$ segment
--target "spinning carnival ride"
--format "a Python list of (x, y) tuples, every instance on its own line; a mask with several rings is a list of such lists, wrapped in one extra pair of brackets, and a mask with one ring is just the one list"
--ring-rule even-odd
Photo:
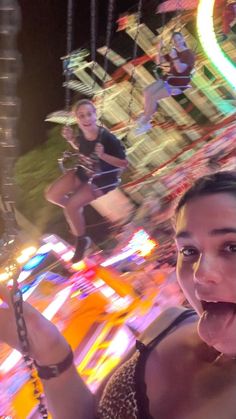
[[(181, 13), (151, 31), (148, 24), (141, 23), (142, 1), (138, 2), (137, 12), (123, 16), (119, 24), (121, 44), (117, 51), (111, 46), (112, 18), (114, 1), (110, 1), (109, 5), (106, 45), (96, 49), (96, 33), (92, 31), (91, 59), (87, 50), (71, 51), (72, 39), (72, 1), (68, 1), (67, 55), (64, 59), (66, 94), (66, 110), (50, 114), (46, 120), (60, 123), (71, 122), (68, 112), (71, 99), (71, 90), (92, 96), (100, 112), (102, 122), (125, 143), (131, 170), (130, 181), (119, 190), (140, 205), (149, 194), (171, 200), (184, 191), (191, 181), (203, 173), (207, 173), (209, 160), (215, 159), (220, 167), (235, 168), (235, 68), (234, 61), (235, 41), (234, 37), (219, 44), (215, 30), (219, 25), (220, 18), (213, 10), (214, 0), (189, 1), (178, 0), (162, 2), (162, 13), (181, 8)], [(102, 254), (94, 255), (79, 264), (72, 266), (69, 261), (73, 250), (70, 245), (54, 235), (44, 236), (34, 250), (25, 250), (20, 254), (18, 283), (24, 297), (55, 323), (67, 338), (75, 352), (75, 360), (80, 373), (93, 392), (98, 391), (103, 380), (120, 361), (127, 350), (133, 347), (135, 337), (141, 333), (159, 313), (161, 309), (159, 294), (160, 287), (165, 287), (165, 274), (156, 271), (154, 277), (151, 261), (146, 263), (150, 268), (148, 274), (137, 280), (139, 268), (147, 256), (141, 254), (145, 243), (148, 250), (159, 249), (159, 244), (151, 239), (152, 234), (141, 229), (142, 233), (138, 230), (135, 243), (130, 236), (108, 259)], [(135, 117), (142, 111), (142, 89), (155, 80), (151, 67), (157, 42), (162, 38), (168, 40), (175, 29), (181, 29), (190, 45), (196, 50), (197, 64), (190, 88), (177, 98), (171, 97), (162, 101), (159, 112), (154, 116), (152, 131), (138, 138), (134, 134)], [(5, 73), (1, 72), (0, 83), (7, 83), (8, 92), (5, 98), (1, 97), (2, 120), (3, 124), (1, 143), (4, 159), (2, 199), (5, 211), (7, 242), (15, 235), (15, 225), (8, 220), (14, 218), (13, 201), (14, 194), (10, 197), (9, 192), (13, 185), (11, 172), (16, 148), (14, 131), (18, 112), (18, 103), (13, 93), (18, 74), (19, 57), (13, 50), (19, 19), (17, 2), (4, 0), (0, 4), (1, 14), (12, 13), (11, 28), (1, 19), (1, 36), (10, 35), (12, 56), (7, 52), (2, 53), (2, 59), (6, 66)], [(16, 418), (35, 417), (36, 401), (19, 353), (1, 345), (0, 350), (0, 377), (1, 383), (0, 416), (11, 415)], [(135, 265), (134, 274), (123, 275), (121, 264), (130, 258)], [(6, 266), (0, 274), (0, 279), (12, 287), (10, 266)], [(195, 34), (190, 30), (197, 9), (197, 27), (200, 45)], [(132, 59), (130, 52), (125, 50), (125, 40), (127, 36), (132, 39)], [(94, 28), (95, 2), (91, 1), (91, 28)], [(107, 193), (105, 206), (114, 205), (112, 196)], [(104, 59), (103, 67), (95, 60), (98, 53)], [(175, 303), (181, 302), (181, 296), (177, 295)], [(9, 62), (17, 64), (10, 69)], [(219, 0), (217, 7), (223, 6)], [(115, 66), (117, 71), (109, 70)], [(102, 203), (98, 208), (102, 211)]]

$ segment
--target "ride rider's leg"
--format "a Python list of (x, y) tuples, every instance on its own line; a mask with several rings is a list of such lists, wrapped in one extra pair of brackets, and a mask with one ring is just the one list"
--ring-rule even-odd
[(63, 208), (65, 207), (69, 199), (69, 195), (72, 194), (82, 186), (83, 184), (75, 174), (75, 170), (72, 169), (67, 171), (67, 172), (57, 179), (47, 188), (45, 192), (45, 196), (46, 200), (50, 202)]

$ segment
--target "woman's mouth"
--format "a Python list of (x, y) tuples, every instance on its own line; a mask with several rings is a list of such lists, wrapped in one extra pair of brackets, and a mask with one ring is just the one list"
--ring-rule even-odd
[(231, 326), (234, 321), (235, 323), (236, 315), (236, 303), (232, 302), (222, 301), (209, 301), (201, 300), (201, 303), (203, 311), (198, 325), (199, 333), (203, 340), (210, 345), (213, 345), (217, 342), (221, 341), (228, 332), (232, 333), (231, 332)]
[(234, 310), (236, 314), (236, 303), (232, 302), (220, 301), (209, 301), (201, 300), (201, 304), (203, 309), (203, 311), (210, 311), (226, 309), (233, 310)]

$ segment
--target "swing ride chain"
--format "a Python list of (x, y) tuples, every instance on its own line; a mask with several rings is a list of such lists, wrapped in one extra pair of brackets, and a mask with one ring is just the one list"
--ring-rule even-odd
[(94, 69), (95, 71), (96, 63), (96, 0), (91, 0), (91, 6), (90, 4), (91, 12), (91, 21), (90, 25), (91, 35), (91, 53), (92, 65), (91, 69), (93, 81), (92, 90), (94, 89), (96, 81), (95, 74)]
[(73, 0), (68, 0), (67, 13), (67, 45), (66, 43), (67, 48), (66, 53), (67, 53), (68, 67), (66, 68), (65, 77), (66, 81), (65, 96), (65, 100), (66, 110), (69, 111), (70, 105), (71, 92), (69, 87), (68, 86), (68, 82), (69, 84), (71, 74), (69, 69), (70, 55), (72, 51), (72, 46), (73, 26)]
[[(142, 14), (142, 9), (143, 1), (141, 0), (139, 0), (138, 6), (137, 17), (136, 22), (137, 28), (134, 39), (133, 57), (133, 61), (136, 59), (137, 55), (138, 46), (137, 42), (140, 30), (140, 25)], [(129, 124), (132, 118), (132, 112), (131, 108), (133, 101), (133, 95), (135, 87), (135, 78), (134, 78), (136, 70), (135, 64), (133, 64), (133, 66), (132, 71), (130, 76), (132, 85), (130, 93), (130, 100), (128, 106), (128, 112), (129, 120), (128, 122)]]
[[(110, 48), (111, 37), (113, 24), (113, 16), (114, 10), (115, 0), (109, 0), (108, 11), (107, 27), (106, 36), (106, 50), (104, 56), (104, 65), (103, 70), (104, 68), (104, 74), (102, 80), (102, 84), (104, 85), (106, 78), (108, 67), (108, 55)], [(101, 121), (102, 120), (104, 104), (104, 102), (106, 91), (104, 88), (101, 100), (100, 117)]]
[(14, 275), (13, 280), (13, 287), (11, 293), (11, 297), (14, 310), (17, 329), (18, 336), (23, 357), (26, 365), (29, 371), (29, 377), (33, 387), (33, 394), (38, 403), (38, 410), (40, 415), (43, 419), (47, 419), (48, 415), (47, 410), (44, 404), (43, 399), (41, 392), (40, 386), (40, 382), (35, 368), (34, 361), (29, 354), (29, 342), (27, 334), (27, 328), (24, 317), (23, 308), (23, 299), (21, 290), (19, 288), (16, 275)]
[(111, 0), (109, 1), (108, 12), (107, 30), (106, 37), (106, 46), (107, 48), (104, 55), (104, 74), (103, 81), (105, 81), (106, 75), (108, 68), (108, 55), (110, 48), (111, 38), (113, 23), (113, 16), (114, 10), (115, 0)]

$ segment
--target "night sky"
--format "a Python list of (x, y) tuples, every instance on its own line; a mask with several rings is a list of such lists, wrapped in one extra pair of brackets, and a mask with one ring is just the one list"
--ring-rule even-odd
[[(18, 38), (19, 49), (22, 55), (23, 66), (23, 70), (19, 84), (19, 95), (21, 99), (21, 116), (19, 122), (19, 126), (18, 135), (20, 143), (20, 151), (23, 153), (44, 142), (47, 138), (46, 133), (51, 124), (44, 122), (45, 117), (48, 113), (64, 108), (64, 90), (62, 86), (63, 82), (61, 56), (65, 55), (66, 49), (66, 32), (67, 24), (66, 20), (67, 10), (67, 0), (18, 0), (21, 8), (22, 20), (22, 26)], [(74, 0), (74, 17), (73, 48), (76, 49), (90, 43), (90, 1), (86, 0)], [(99, 37), (101, 45), (101, 37), (104, 36), (106, 29), (106, 16), (108, 0), (97, 0), (98, 8), (97, 13)], [(115, 20), (119, 15), (138, 3), (134, 0), (116, 0)]]

